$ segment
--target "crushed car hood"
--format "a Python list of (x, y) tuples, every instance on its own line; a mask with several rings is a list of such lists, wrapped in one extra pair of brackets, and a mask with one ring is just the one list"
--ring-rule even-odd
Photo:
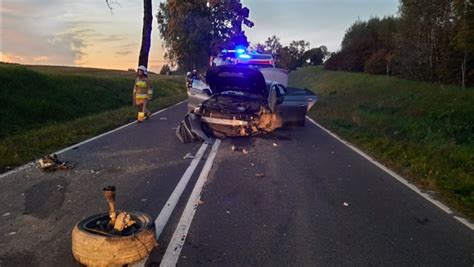
[(266, 87), (265, 78), (259, 70), (247, 67), (232, 65), (222, 65), (224, 66), (211, 67), (206, 74), (206, 81), (210, 88), (213, 94), (216, 94), (229, 91), (246, 93), (258, 95), (264, 97), (266, 96)]

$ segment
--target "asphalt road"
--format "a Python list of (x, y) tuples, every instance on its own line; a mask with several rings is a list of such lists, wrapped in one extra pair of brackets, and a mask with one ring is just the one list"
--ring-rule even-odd
[[(474, 266), (474, 232), (434, 205), (308, 121), (304, 128), (283, 129), (265, 137), (225, 139), (220, 145), (202, 193), (200, 205), (196, 209), (182, 249), (176, 259), (178, 265), (188, 266), (193, 265), (237, 266), (260, 265), (328, 266), (341, 265), (389, 265)], [(196, 154), (202, 143), (181, 144), (173, 132), (186, 111), (185, 103), (156, 115), (145, 123), (135, 124), (60, 154), (61, 159), (74, 162), (74, 170), (45, 173), (31, 167), (0, 179), (0, 266), (77, 266), (70, 252), (70, 232), (76, 222), (92, 214), (107, 211), (107, 206), (100, 190), (111, 183), (117, 187), (117, 203), (119, 208), (141, 211), (157, 217), (191, 162), (183, 158), (187, 153)], [(197, 168), (158, 240), (159, 246), (148, 259), (147, 266), (159, 266), (185, 212), (187, 202), (209, 155), (208, 150)], [(248, 150), (247, 154), (231, 150), (232, 146)]]

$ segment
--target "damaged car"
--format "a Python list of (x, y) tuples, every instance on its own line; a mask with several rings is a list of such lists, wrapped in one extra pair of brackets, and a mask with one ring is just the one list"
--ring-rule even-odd
[(290, 88), (277, 81), (265, 80), (264, 76), (260, 70), (252, 67), (233, 65), (223, 65), (210, 68), (206, 73), (204, 82), (198, 79), (194, 80), (188, 90), (188, 113), (183, 121), (177, 129), (176, 135), (184, 143), (201, 139), (209, 141), (212, 136), (219, 138), (238, 136), (249, 136), (268, 133), (287, 125), (304, 125), (306, 114), (318, 99), (314, 93), (306, 89)]

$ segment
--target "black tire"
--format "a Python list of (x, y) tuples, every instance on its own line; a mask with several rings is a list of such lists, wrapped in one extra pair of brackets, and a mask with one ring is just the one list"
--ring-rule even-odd
[(81, 263), (88, 266), (109, 266), (118, 265), (120, 266), (137, 262), (148, 256), (157, 244), (155, 237), (155, 227), (154, 223), (148, 215), (138, 212), (128, 212), (136, 223), (137, 229), (132, 234), (112, 235), (102, 234), (91, 230), (90, 225), (108, 218), (108, 213), (97, 214), (89, 217), (79, 222), (74, 228), (72, 232), (72, 252), (75, 259)]

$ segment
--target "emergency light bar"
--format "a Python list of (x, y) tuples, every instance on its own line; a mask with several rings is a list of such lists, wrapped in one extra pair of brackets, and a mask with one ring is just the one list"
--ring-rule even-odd
[(247, 54), (241, 54), (237, 57), (244, 59), (251, 59), (251, 56)]

